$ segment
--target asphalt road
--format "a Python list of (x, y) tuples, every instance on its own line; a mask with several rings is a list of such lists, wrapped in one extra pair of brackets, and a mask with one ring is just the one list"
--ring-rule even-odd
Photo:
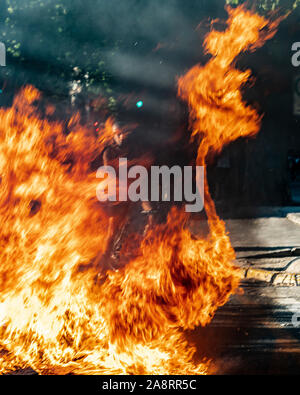
[[(188, 335), (196, 343), (199, 358), (206, 357), (212, 359), (215, 373), (220, 374), (300, 374), (300, 327), (295, 327), (292, 321), (294, 314), (300, 314), (300, 287), (284, 287), (251, 280), (242, 282), (243, 295), (233, 295), (228, 303), (219, 309), (211, 324), (205, 328), (199, 328)], [(284, 218), (261, 218), (257, 219), (228, 220), (226, 222), (232, 243), (237, 253), (237, 264), (241, 266), (250, 266), (272, 271), (300, 272), (300, 254), (293, 255), (293, 248), (300, 247), (300, 226)], [(191, 226), (194, 232), (205, 233), (205, 224), (194, 222)]]
[(243, 284), (244, 295), (234, 295), (226, 305), (219, 309), (211, 324), (205, 328), (199, 328), (190, 334), (189, 338), (196, 343), (199, 358), (208, 358), (212, 360), (213, 372), (217, 374), (300, 374), (300, 328), (295, 328), (292, 323), (292, 318), (295, 313), (300, 312), (300, 287), (286, 288), (266, 286), (262, 283), (254, 282), (247, 282)]

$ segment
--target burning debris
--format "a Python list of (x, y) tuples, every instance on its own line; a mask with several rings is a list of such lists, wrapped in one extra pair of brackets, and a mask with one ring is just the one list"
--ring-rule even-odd
[[(110, 119), (96, 137), (73, 120), (71, 132), (66, 136), (60, 124), (41, 119), (34, 108), (40, 94), (33, 87), (26, 87), (15, 99), (13, 106), (7, 110), (0, 109), (1, 220), (0, 319), (1, 372), (6, 373), (16, 369), (30, 367), (40, 374), (63, 373), (94, 374), (204, 374), (208, 372), (209, 362), (194, 361), (195, 347), (186, 341), (183, 330), (209, 324), (219, 306), (224, 305), (239, 285), (240, 273), (233, 263), (235, 255), (223, 222), (218, 217), (206, 183), (205, 188), (205, 207), (210, 228), (209, 237), (195, 240), (185, 225), (188, 219), (186, 212), (172, 209), (166, 223), (149, 230), (140, 245), (135, 246), (135, 257), (121, 270), (108, 272), (101, 280), (93, 263), (96, 256), (106, 248), (107, 218), (96, 198), (97, 178), (90, 170), (90, 164), (111, 140), (112, 124)], [(223, 32), (213, 30), (206, 36), (205, 47), (213, 58), (204, 66), (196, 66), (179, 80), (179, 95), (189, 103), (194, 140), (198, 145), (197, 164), (204, 167), (207, 156), (221, 151), (224, 146), (237, 138), (256, 135), (260, 126), (260, 119), (255, 110), (242, 101), (241, 88), (251, 76), (250, 71), (242, 72), (234, 68), (234, 61), (240, 52), (257, 48), (274, 35), (278, 23), (270, 22), (240, 7), (234, 10), (228, 8), (228, 28)]]

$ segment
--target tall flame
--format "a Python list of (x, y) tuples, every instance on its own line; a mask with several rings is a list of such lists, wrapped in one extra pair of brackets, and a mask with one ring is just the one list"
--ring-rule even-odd
[[(69, 135), (64, 133), (61, 124), (41, 119), (36, 111), (35, 102), (40, 95), (33, 87), (26, 87), (17, 96), (11, 108), (0, 110), (0, 171), (2, 192), (0, 198), (0, 241), (1, 245), (0, 286), (0, 367), (2, 374), (20, 368), (31, 367), (40, 374), (60, 373), (161, 374), (205, 374), (209, 364), (194, 360), (195, 347), (187, 342), (181, 329), (191, 329), (209, 323), (218, 307), (225, 303), (239, 285), (239, 274), (233, 263), (235, 256), (223, 223), (218, 218), (206, 185), (205, 204), (210, 226), (210, 235), (205, 239), (195, 239), (185, 225), (188, 219), (184, 212), (172, 209), (166, 223), (149, 232), (136, 249), (134, 258), (122, 269), (110, 273), (101, 281), (97, 281), (97, 270), (91, 263), (106, 245), (107, 218), (96, 198), (97, 180), (89, 165), (110, 141), (112, 134), (112, 122), (108, 122), (97, 138), (73, 119)], [(254, 109), (246, 106), (241, 97), (240, 88), (249, 79), (250, 71), (241, 72), (233, 68), (233, 61), (240, 52), (260, 45), (274, 34), (276, 25), (241, 8), (229, 10), (228, 29), (224, 32), (212, 31), (205, 40), (206, 48), (213, 56), (206, 66), (197, 66), (179, 81), (179, 93), (189, 103), (194, 137), (199, 143), (197, 165), (204, 165), (208, 153), (220, 151), (224, 145), (241, 136), (253, 135), (258, 132), (260, 120)]]

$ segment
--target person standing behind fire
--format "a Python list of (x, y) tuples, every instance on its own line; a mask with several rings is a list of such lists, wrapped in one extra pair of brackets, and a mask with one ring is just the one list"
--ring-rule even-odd
[[(109, 219), (107, 234), (107, 241), (105, 251), (96, 258), (95, 265), (104, 273), (108, 270), (117, 270), (119, 265), (119, 254), (125, 236), (128, 220), (129, 222), (131, 204), (129, 201), (123, 202), (110, 202), (101, 203)], [(117, 170), (119, 158), (126, 157), (126, 152), (124, 146), (124, 139), (125, 133), (116, 122), (113, 126), (114, 135), (113, 138), (113, 142), (102, 151), (103, 166), (111, 166)], [(141, 202), (142, 208), (141, 213), (146, 215), (148, 219), (147, 223), (144, 229), (144, 234), (146, 234), (148, 230), (153, 224), (153, 213), (151, 205), (149, 202)]]

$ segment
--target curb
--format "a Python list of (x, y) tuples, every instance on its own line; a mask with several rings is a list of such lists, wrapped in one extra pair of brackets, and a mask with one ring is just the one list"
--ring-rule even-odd
[(254, 269), (249, 267), (247, 268), (240, 268), (240, 272), (242, 280), (251, 279), (271, 284), (275, 286), (284, 286), (288, 287), (295, 286), (300, 286), (300, 273), (286, 273), (266, 270), (260, 269)]

